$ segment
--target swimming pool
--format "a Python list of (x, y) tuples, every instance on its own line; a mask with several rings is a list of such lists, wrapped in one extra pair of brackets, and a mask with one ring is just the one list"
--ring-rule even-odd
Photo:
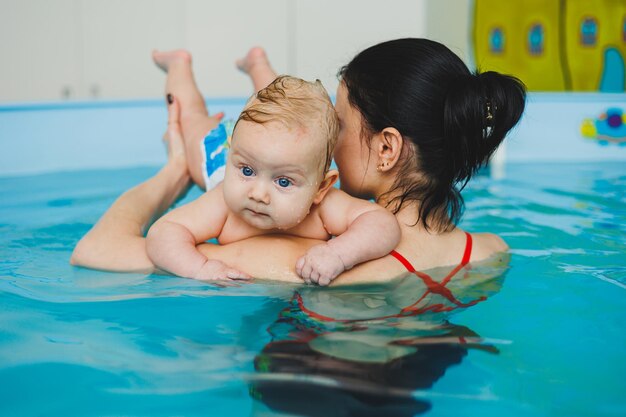
[[(175, 277), (107, 273), (72, 267), (67, 263), (73, 246), (121, 192), (156, 172), (156, 167), (65, 172), (0, 178), (0, 416), (78, 415), (189, 416), (312, 415), (545, 416), (625, 416), (626, 392), (624, 387), (626, 338), (626, 170), (623, 162), (507, 164), (504, 179), (479, 178), (464, 192), (468, 208), (462, 227), (474, 232), (489, 231), (501, 234), (512, 248), (510, 268), (490, 279), (480, 279), (489, 270), (474, 268), (471, 279), (453, 281), (449, 287), (462, 302), (487, 298), (473, 306), (403, 318), (375, 319), (383, 311), (391, 313), (401, 297), (425, 291), (415, 277), (388, 286), (330, 290), (264, 282), (226, 289)], [(299, 299), (310, 309), (347, 318), (370, 318), (366, 320), (336, 323), (313, 320), (303, 314)], [(426, 301), (432, 306), (443, 301), (434, 295)]]
[[(480, 177), (464, 192), (468, 207), (462, 226), (473, 232), (490, 231), (501, 234), (512, 247), (510, 269), (475, 267), (468, 278), (451, 281), (449, 287), (461, 303), (477, 305), (458, 309), (443, 297), (431, 294), (423, 301), (425, 314), (411, 317), (379, 319), (396, 314), (408, 297), (424, 295), (424, 285), (414, 277), (382, 287), (331, 290), (260, 282), (236, 288), (220, 288), (194, 281), (170, 277), (107, 273), (70, 267), (67, 262), (73, 246), (121, 192), (151, 175), (165, 158), (158, 140), (165, 126), (165, 108), (161, 101), (65, 103), (0, 105), (0, 326), (0, 415), (331, 415), (450, 415), (573, 416), (626, 414), (624, 303), (626, 287), (625, 216), (626, 146), (602, 139), (608, 134), (619, 138), (625, 126), (605, 127), (607, 109), (624, 107), (625, 94), (530, 94), (526, 116), (492, 166), (493, 178)], [(227, 117), (234, 118), (246, 99), (208, 100), (209, 108), (225, 111)], [(306, 316), (305, 311), (347, 319), (342, 322), (326, 322)], [(587, 128), (603, 135), (580, 137), (581, 126)]]

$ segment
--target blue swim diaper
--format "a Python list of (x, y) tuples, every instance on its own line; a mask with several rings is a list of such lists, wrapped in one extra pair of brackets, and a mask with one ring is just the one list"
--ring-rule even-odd
[(230, 141), (234, 125), (233, 121), (229, 120), (221, 123), (215, 128), (209, 132), (201, 143), (201, 150), (203, 157), (202, 171), (206, 189), (208, 190), (215, 187), (220, 182), (224, 179), (225, 168)]

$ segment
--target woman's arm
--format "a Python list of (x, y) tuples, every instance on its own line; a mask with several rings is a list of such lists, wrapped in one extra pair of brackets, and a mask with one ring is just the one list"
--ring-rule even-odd
[(169, 107), (168, 129), (165, 138), (168, 145), (168, 162), (155, 176), (122, 194), (104, 214), (96, 224), (76, 245), (70, 259), (70, 264), (90, 268), (114, 271), (130, 271), (153, 272), (156, 268), (147, 256), (144, 234), (153, 221), (159, 217), (180, 197), (185, 194), (191, 184), (184, 153), (184, 145), (180, 131), (178, 100), (174, 101)]
[(295, 261), (309, 248), (320, 243), (319, 240), (309, 239), (285, 235), (261, 235), (224, 245), (204, 244), (198, 246), (199, 251), (210, 259), (218, 259), (224, 263), (230, 265), (255, 278), (297, 283), (302, 284), (302, 280), (295, 272)]
[[(262, 235), (231, 243), (224, 246), (208, 244), (199, 245), (198, 249), (206, 256), (213, 259), (218, 259), (227, 264), (231, 265), (256, 278), (273, 280), (303, 284), (303, 280), (297, 274), (295, 268), (296, 261), (310, 248), (320, 244), (319, 240), (309, 239), (284, 235)], [(333, 281), (330, 285), (352, 285), (382, 282), (404, 275), (406, 271), (399, 262), (389, 255), (385, 257), (358, 265), (352, 269), (344, 272)]]
[(78, 242), (70, 258), (70, 263), (77, 266), (114, 271), (130, 271), (153, 272), (155, 268), (147, 255), (144, 234), (149, 225), (157, 218), (175, 201), (178, 196), (182, 195), (190, 184), (190, 178), (186, 170), (168, 163), (153, 177), (122, 194), (105, 213), (92, 229)]

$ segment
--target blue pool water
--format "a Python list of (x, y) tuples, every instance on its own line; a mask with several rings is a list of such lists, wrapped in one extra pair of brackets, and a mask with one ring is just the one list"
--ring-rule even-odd
[[(509, 164), (505, 180), (477, 179), (464, 193), (468, 207), (462, 226), (471, 232), (492, 231), (504, 237), (512, 248), (510, 267), (495, 273), (486, 266), (476, 266), (468, 277), (451, 282), (449, 288), (461, 302), (487, 298), (473, 306), (402, 318), (376, 319), (377, 315), (393, 314), (405, 297), (426, 291), (414, 276), (388, 285), (341, 289), (309, 288), (261, 281), (235, 288), (218, 288), (205, 283), (172, 277), (108, 273), (72, 267), (67, 263), (73, 246), (121, 192), (153, 174), (157, 168), (73, 172), (0, 179), (0, 416), (165, 416), (334, 415), (437, 416), (626, 416), (626, 194), (626, 169), (621, 162), (598, 164)], [(307, 318), (293, 298), (297, 294), (309, 308), (345, 318), (370, 318), (346, 323), (325, 323)], [(423, 302), (436, 305), (446, 301), (433, 294)]]

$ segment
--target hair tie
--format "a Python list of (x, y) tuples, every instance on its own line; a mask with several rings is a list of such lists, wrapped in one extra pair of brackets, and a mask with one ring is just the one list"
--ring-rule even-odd
[(485, 106), (486, 106), (485, 113), (486, 125), (491, 127), (494, 117), (493, 113), (498, 109), (497, 108), (496, 106), (493, 106), (493, 111), (491, 102), (487, 99)]
[(495, 118), (494, 116), (496, 109), (497, 111), (497, 106), (492, 106), (491, 100), (487, 99), (485, 103), (485, 118), (483, 132), (483, 139), (489, 138), (493, 130), (494, 122)]

